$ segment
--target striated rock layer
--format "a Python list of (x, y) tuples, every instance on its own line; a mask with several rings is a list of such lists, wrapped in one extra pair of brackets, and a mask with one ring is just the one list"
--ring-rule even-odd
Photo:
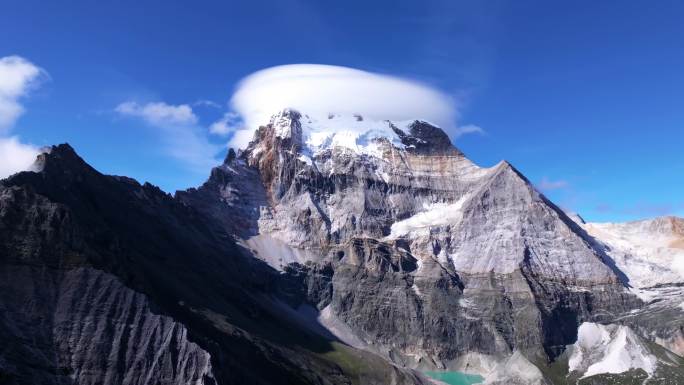
[[(602, 248), (597, 247), (585, 231), (532, 187), (528, 180), (506, 161), (491, 168), (479, 168), (453, 147), (444, 131), (425, 122), (344, 122), (351, 128), (330, 134), (320, 131), (320, 122), (296, 111), (287, 110), (275, 115), (269, 124), (258, 129), (249, 147), (212, 171), (212, 176), (202, 187), (177, 194), (180, 200), (208, 214), (220, 217), (230, 212), (250, 220), (249, 231), (231, 232), (251, 253), (274, 267), (295, 275), (301, 284), (301, 301), (325, 311), (327, 322), (347, 329), (356, 342), (397, 362), (411, 367), (460, 369), (468, 365), (466, 358), (472, 352), (496, 359), (520, 353), (532, 360), (543, 362), (554, 359), (576, 340), (578, 326), (584, 321), (601, 321), (640, 305), (640, 301), (625, 290), (625, 277)], [(258, 209), (237, 197), (260, 197)], [(361, 125), (368, 133), (359, 133)]]
[(124, 286), (113, 276), (91, 268), (77, 268), (65, 271), (27, 266), (3, 266), (1, 291), (4, 295), (1, 339), (9, 344), (4, 346), (2, 370), (18, 382), (30, 380), (34, 383), (93, 384), (214, 384), (210, 354), (188, 339), (188, 331), (183, 325), (166, 316), (154, 314), (146, 297)]

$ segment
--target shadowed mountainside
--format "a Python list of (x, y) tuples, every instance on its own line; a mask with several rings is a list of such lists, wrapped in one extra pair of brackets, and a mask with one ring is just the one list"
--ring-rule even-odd
[(280, 286), (278, 273), (257, 259), (247, 258), (218, 224), (151, 185), (141, 185), (129, 178), (103, 175), (90, 167), (67, 145), (59, 145), (40, 155), (36, 165), (39, 172), (22, 172), (0, 182), (0, 306), (2, 313), (0, 320), (0, 383), (15, 384), (318, 384), (380, 384), (391, 378), (391, 383), (422, 383), (413, 373), (393, 367), (381, 359), (304, 330), (280, 311), (272, 294), (273, 288)]

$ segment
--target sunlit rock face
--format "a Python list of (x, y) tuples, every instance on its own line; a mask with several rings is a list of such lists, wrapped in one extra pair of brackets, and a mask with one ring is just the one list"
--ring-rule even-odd
[[(214, 170), (206, 185), (179, 195), (188, 203), (203, 201), (197, 208), (211, 215), (233, 212), (251, 220), (250, 233), (232, 232), (254, 255), (276, 268), (291, 272), (293, 265), (329, 266), (332, 272), (319, 282), (314, 275), (303, 301), (325, 310), (329, 322), (348, 327), (358, 342), (400, 364), (429, 368), (458, 367), (459, 358), (474, 352), (494, 357), (507, 357), (516, 352), (541, 360), (554, 358), (575, 341), (579, 323), (600, 320), (608, 314), (626, 311), (640, 302), (625, 291), (623, 275), (601, 248), (595, 247), (586, 232), (537, 191), (521, 173), (505, 161), (490, 168), (479, 168), (455, 148), (442, 130), (424, 121), (368, 121), (359, 116), (310, 117), (304, 112), (286, 110), (274, 115), (269, 123), (259, 128), (248, 147)], [(259, 208), (232, 201), (236, 196), (260, 196)]]

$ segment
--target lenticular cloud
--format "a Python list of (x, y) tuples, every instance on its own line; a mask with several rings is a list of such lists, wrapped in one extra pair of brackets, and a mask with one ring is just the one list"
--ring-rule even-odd
[(456, 111), (456, 104), (451, 97), (433, 88), (415, 81), (339, 66), (307, 64), (277, 66), (262, 70), (249, 75), (240, 82), (230, 102), (231, 108), (241, 116), (244, 122), (244, 127), (236, 131), (230, 143), (231, 147), (244, 148), (250, 139), (255, 128), (266, 123), (272, 114), (284, 108), (293, 108), (310, 115), (339, 114), (360, 114), (365, 118), (382, 120), (386, 119), (393, 120), (421, 119), (432, 122), (446, 129), (455, 127)]

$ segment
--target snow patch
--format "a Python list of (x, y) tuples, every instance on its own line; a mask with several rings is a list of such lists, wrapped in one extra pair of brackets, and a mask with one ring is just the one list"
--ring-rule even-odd
[(424, 204), (423, 208), (424, 210), (404, 220), (392, 224), (389, 238), (397, 238), (412, 233), (426, 230), (432, 227), (436, 227), (456, 224), (460, 222), (463, 216), (462, 209), (463, 205), (470, 196), (466, 194), (457, 201), (453, 203), (436, 203)]
[(392, 128), (392, 124), (405, 131), (414, 120), (396, 122), (359, 119), (356, 115), (331, 115), (323, 118), (310, 115), (305, 115), (300, 118), (302, 133), (302, 139), (304, 146), (303, 152), (313, 157), (328, 150), (338, 149), (347, 150), (357, 154), (361, 154), (379, 158), (383, 157), (383, 145), (388, 143), (398, 148), (404, 148), (400, 138)]
[(293, 120), (292, 115), (289, 110), (284, 110), (274, 115), (271, 119), (271, 123), (273, 127), (274, 131), (274, 135), (279, 138), (286, 139), (292, 137)]
[(299, 156), (298, 159), (308, 165), (311, 166), (313, 163), (310, 157), (302, 154), (302, 155)]
[(604, 325), (586, 322), (579, 326), (577, 342), (573, 346), (572, 352), (569, 362), (569, 370), (581, 373), (583, 378), (603, 373), (622, 373), (632, 369), (643, 369), (650, 377), (655, 371), (658, 360), (648, 349), (641, 340), (629, 327), (621, 325)]

